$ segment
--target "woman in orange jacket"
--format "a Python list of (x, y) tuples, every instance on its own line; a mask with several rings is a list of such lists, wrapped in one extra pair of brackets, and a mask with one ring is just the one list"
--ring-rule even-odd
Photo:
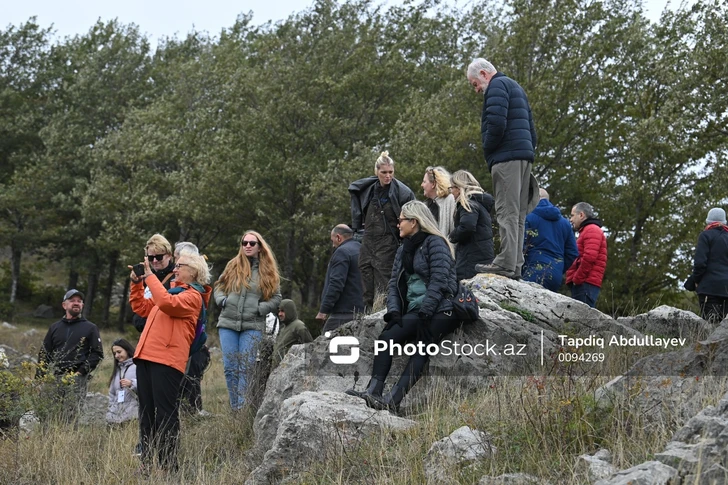
[[(209, 285), (210, 273), (207, 264), (202, 256), (184, 254), (180, 257), (174, 267), (175, 280), (168, 291), (153, 273), (146, 258), (144, 262), (145, 273), (138, 277), (133, 270), (130, 276), (132, 281), (130, 301), (133, 312), (148, 319), (134, 353), (134, 361), (137, 367), (137, 384), (139, 403), (140, 434), (142, 445), (142, 467), (150, 465), (156, 453), (160, 466), (173, 471), (177, 469), (177, 452), (179, 437), (179, 389), (190, 353), (190, 347), (194, 339), (196, 325), (204, 302), (206, 307), (211, 294)], [(145, 298), (143, 280), (152, 294), (150, 299)]]

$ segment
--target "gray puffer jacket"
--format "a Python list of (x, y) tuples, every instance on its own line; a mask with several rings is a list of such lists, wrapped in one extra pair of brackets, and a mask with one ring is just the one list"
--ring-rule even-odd
[(268, 301), (263, 300), (258, 288), (259, 276), (259, 260), (256, 258), (251, 260), (252, 272), (248, 289), (243, 286), (240, 292), (226, 294), (219, 287), (214, 290), (215, 303), (222, 308), (217, 324), (217, 328), (225, 328), (237, 331), (252, 330), (265, 331), (266, 315), (271, 312), (277, 313), (281, 300), (280, 287)]

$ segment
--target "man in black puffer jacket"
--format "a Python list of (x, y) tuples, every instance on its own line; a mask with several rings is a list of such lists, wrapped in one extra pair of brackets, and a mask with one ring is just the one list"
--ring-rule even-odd
[(477, 271), (498, 274), (519, 279), (524, 261), (522, 252), (526, 217), (531, 196), (537, 200), (537, 194), (529, 194), (531, 171), (537, 138), (530, 106), (525, 92), (517, 82), (498, 71), (486, 59), (478, 58), (471, 63), (467, 72), (468, 81), (478, 93), (485, 94), (481, 118), (481, 132), (483, 148), (488, 167), (492, 175), (496, 212), (501, 242), (500, 251), (491, 265), (477, 265)]

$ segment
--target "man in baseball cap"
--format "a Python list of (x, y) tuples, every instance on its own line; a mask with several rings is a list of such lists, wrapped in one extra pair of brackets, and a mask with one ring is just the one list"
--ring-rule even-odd
[[(49, 370), (56, 378), (50, 402), (58, 403), (61, 417), (69, 421), (75, 418), (85, 397), (89, 376), (103, 358), (103, 349), (98, 327), (83, 317), (84, 294), (76, 289), (70, 289), (63, 297), (62, 306), (65, 312), (64, 317), (51, 325), (44, 339), (39, 355), (36, 377), (44, 377)], [(72, 384), (68, 385), (68, 380), (62, 377), (71, 377)]]

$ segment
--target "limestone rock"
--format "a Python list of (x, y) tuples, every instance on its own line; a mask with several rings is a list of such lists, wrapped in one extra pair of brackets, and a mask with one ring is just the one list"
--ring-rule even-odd
[(478, 483), (478, 485), (548, 485), (548, 483), (536, 477), (521, 473), (511, 473), (509, 474), (505, 474), (495, 477), (488, 476), (482, 477)]
[(96, 393), (88, 392), (79, 417), (79, 423), (87, 425), (105, 425), (105, 417), (108, 407), (108, 396), (100, 393)]
[(607, 449), (602, 449), (593, 455), (584, 454), (579, 456), (577, 460), (577, 468), (583, 470), (591, 482), (606, 478), (618, 471), (611, 463), (611, 454)]
[(17, 327), (7, 322), (3, 322), (1, 326), (6, 329), (17, 329)]
[(33, 317), (38, 318), (43, 318), (50, 319), (54, 318), (53, 307), (48, 305), (42, 304), (35, 309), (33, 313)]
[(492, 438), (488, 434), (478, 430), (473, 430), (466, 425), (454, 431), (448, 436), (434, 443), (426, 455), (424, 466), (428, 484), (436, 484), (457, 483), (453, 477), (453, 472), (463, 465), (479, 459), (492, 456), (496, 451), (495, 446), (491, 445)]
[(626, 470), (621, 471), (607, 479), (598, 481), (595, 485), (669, 485), (673, 479), (678, 476), (677, 470), (658, 461), (649, 461)]
[(313, 462), (325, 459), (327, 453), (337, 453), (346, 447), (373, 433), (380, 433), (384, 430), (404, 430), (416, 424), (412, 421), (395, 416), (386, 411), (376, 411), (361, 405), (361, 399), (336, 392), (303, 392), (283, 401), (280, 412), (281, 420), (270, 448), (265, 454), (262, 464), (253, 471), (245, 482), (246, 485), (268, 484), (287, 475), (302, 471)]
[(706, 338), (714, 327), (694, 313), (665, 305), (662, 305), (646, 313), (630, 317), (623, 317), (617, 318), (618, 322), (623, 323), (641, 332), (666, 337), (688, 337), (690, 341), (696, 341)]

